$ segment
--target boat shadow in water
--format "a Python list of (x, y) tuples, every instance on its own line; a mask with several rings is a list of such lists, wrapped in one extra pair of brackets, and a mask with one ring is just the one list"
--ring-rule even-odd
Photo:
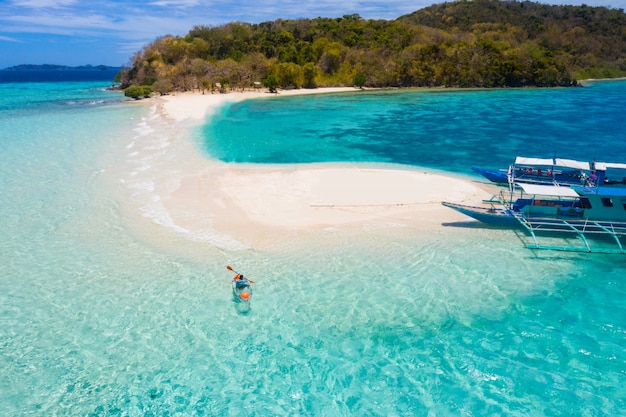
[(251, 310), (251, 305), (250, 301), (242, 301), (235, 297), (233, 297), (233, 302), (235, 310), (236, 313), (242, 315), (246, 315), (250, 314)]
[[(441, 225), (445, 227), (450, 227), (472, 229), (484, 229), (505, 230), (509, 230), (513, 228), (511, 226), (495, 224), (490, 224), (484, 223), (477, 221), (459, 221), (455, 222), (446, 222)], [(519, 228), (521, 229), (521, 225)]]
[(455, 222), (442, 223), (442, 226), (469, 229), (502, 230), (509, 230), (514, 234), (524, 247), (531, 249), (549, 249), (558, 251), (577, 252), (591, 252), (607, 254), (622, 254), (626, 253), (626, 234), (618, 234), (614, 235), (603, 233), (577, 233), (573, 230), (567, 228), (563, 228), (559, 230), (549, 230), (535, 229), (531, 232), (520, 225), (518, 226), (511, 226), (496, 224), (490, 224), (472, 221), (459, 221)]
[(246, 315), (250, 313), (251, 309), (251, 300), (252, 292), (249, 286), (241, 288), (236, 288), (235, 284), (233, 284), (233, 303), (235, 310), (238, 314)]
[(523, 246), (527, 246), (532, 240), (531, 235), (524, 230), (521, 226), (512, 226), (500, 224), (490, 224), (477, 221), (458, 221), (456, 222), (450, 222), (442, 223), (442, 226), (449, 227), (467, 229), (479, 229), (483, 230), (506, 231), (512, 232), (517, 238)]

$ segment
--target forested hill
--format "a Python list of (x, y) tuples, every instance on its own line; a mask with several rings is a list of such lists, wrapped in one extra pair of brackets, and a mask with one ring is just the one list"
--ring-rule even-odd
[(130, 68), (118, 74), (122, 87), (143, 86), (143, 92), (221, 88), (240, 89), (262, 84), (272, 89), (349, 85), (379, 87), (445, 86), (453, 87), (576, 86), (576, 79), (626, 77), (626, 15), (622, 9), (582, 6), (555, 6), (523, 1), (465, 0), (434, 5), (391, 21), (362, 19), (359, 15), (348, 15), (338, 18), (279, 20), (257, 24), (231, 23), (217, 27), (197, 26), (184, 37), (164, 36), (147, 45), (133, 56)]

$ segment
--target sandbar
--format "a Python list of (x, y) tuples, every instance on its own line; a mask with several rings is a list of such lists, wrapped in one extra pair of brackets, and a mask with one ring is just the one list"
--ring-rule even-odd
[[(356, 163), (329, 163), (290, 165), (233, 164), (208, 159), (183, 174), (174, 187), (161, 197), (161, 201), (173, 223), (180, 229), (193, 230), (197, 225), (209, 223), (211, 228), (220, 233), (228, 235), (245, 247), (263, 247), (277, 240), (306, 238), (307, 233), (325, 233), (345, 230), (370, 232), (374, 230), (408, 228), (421, 231), (441, 229), (443, 224), (471, 219), (441, 205), (442, 201), (476, 204), (497, 192), (495, 187), (488, 184), (434, 171), (401, 165)], [(225, 103), (273, 96), (265, 92), (244, 92), (224, 94), (183, 93), (154, 99), (160, 104), (162, 116), (181, 122), (204, 123), (213, 112)], [(324, 88), (326, 89), (282, 91), (278, 96), (348, 91), (354, 88)]]

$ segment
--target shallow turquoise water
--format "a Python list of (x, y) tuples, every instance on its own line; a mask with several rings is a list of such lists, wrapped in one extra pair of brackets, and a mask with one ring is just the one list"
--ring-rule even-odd
[[(626, 160), (626, 150), (624, 109), (626, 105), (626, 81), (589, 83), (589, 87), (572, 89), (468, 90), (361, 91), (326, 96), (323, 100), (309, 96), (277, 97), (273, 99), (251, 100), (226, 107), (204, 130), (206, 153), (226, 161), (272, 163), (287, 163), (341, 161), (391, 162), (469, 174), (471, 165), (495, 169), (508, 167), (516, 155), (540, 157), (559, 156), (565, 158), (587, 160)], [(294, 134), (293, 127), (298, 126), (298, 133)]]
[[(302, 415), (346, 416), (481, 415), (541, 416), (546, 415), (621, 415), (626, 407), (626, 294), (624, 257), (526, 250), (514, 231), (450, 226), (426, 235), (417, 230), (397, 231), (390, 240), (378, 234), (340, 232), (303, 243), (278, 245), (267, 250), (228, 250), (164, 231), (148, 240), (131, 226), (144, 216), (126, 208), (116, 187), (103, 186), (102, 177), (129, 178), (120, 157), (149, 144), (176, 162), (180, 131), (153, 117), (151, 106), (117, 103), (119, 96), (84, 83), (79, 85), (53, 85), (63, 102), (76, 100), (82, 104), (57, 104), (50, 96), (35, 105), (36, 91), (24, 92), (34, 98), (14, 105), (8, 95), (0, 94), (0, 228), (3, 232), (0, 247), (0, 415), (118, 416), (207, 415), (237, 416)], [(256, 281), (251, 311), (243, 316), (231, 300), (229, 263)], [(511, 103), (529, 92), (499, 91)], [(593, 89), (558, 90), (558, 94), (592, 94)], [(155, 161), (144, 159), (136, 164), (148, 174)], [(552, 91), (536, 90), (537, 107)], [(295, 125), (280, 124), (294, 136), (304, 120)], [(175, 249), (159, 246), (160, 241), (175, 241)], [(326, 108), (323, 97), (306, 99)], [(615, 147), (623, 146), (622, 137), (615, 136)]]

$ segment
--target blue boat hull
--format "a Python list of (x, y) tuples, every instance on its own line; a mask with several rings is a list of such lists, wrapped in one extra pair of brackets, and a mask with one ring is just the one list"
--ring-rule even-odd
[(491, 207), (487, 208), (483, 207), (470, 206), (459, 204), (446, 202), (442, 202), (443, 206), (450, 208), (484, 223), (505, 226), (519, 226), (520, 224), (516, 217), (514, 217), (510, 210), (495, 208)]
[(508, 177), (506, 172), (488, 170), (475, 167), (470, 168), (475, 172), (479, 173), (490, 181), (495, 183), (504, 184), (508, 183)]

